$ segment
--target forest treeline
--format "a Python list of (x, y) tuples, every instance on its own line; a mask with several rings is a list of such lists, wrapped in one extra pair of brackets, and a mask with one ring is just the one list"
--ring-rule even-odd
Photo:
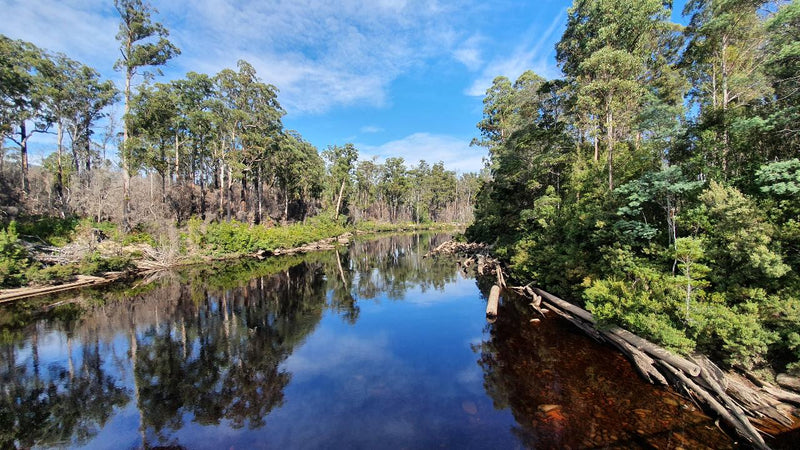
[[(0, 36), (0, 130), (2, 134), (0, 220), (6, 222), (20, 216), (90, 217), (97, 221), (116, 221), (126, 230), (157, 221), (176, 221), (180, 225), (193, 216), (209, 221), (236, 220), (253, 224), (300, 221), (326, 211), (337, 218), (344, 214), (352, 221), (471, 221), (471, 203), (479, 184), (475, 174), (458, 175), (438, 163), (431, 165), (424, 161), (410, 167), (402, 158), (359, 161), (358, 151), (353, 145), (331, 146), (321, 152), (295, 131), (284, 128), (281, 120), (285, 113), (278, 100), (278, 88), (261, 80), (251, 64), (240, 60), (235, 69), (225, 69), (214, 75), (190, 72), (183, 78), (158, 83), (159, 68), (181, 53), (169, 39), (168, 30), (154, 19), (156, 11), (143, 0), (114, 0), (120, 23), (117, 38), (121, 55), (114, 68), (120, 73), (120, 91), (93, 68), (62, 54), (55, 54), (29, 43)], [(40, 147), (53, 144), (40, 168), (29, 164), (29, 148), (38, 138)]]
[(489, 149), (492, 179), (478, 193), (475, 222), (468, 230), (468, 238), (496, 244), (496, 252), (508, 261), (517, 278), (533, 280), (546, 289), (582, 303), (603, 323), (615, 323), (680, 352), (703, 352), (726, 364), (748, 370), (800, 371), (800, 157), (800, 3), (739, 0), (690, 0), (683, 11), (686, 27), (671, 22), (670, 3), (657, 0), (576, 1), (569, 10), (566, 28), (555, 49), (563, 78), (547, 80), (529, 71), (514, 81), (498, 76), (486, 93), (478, 143)]

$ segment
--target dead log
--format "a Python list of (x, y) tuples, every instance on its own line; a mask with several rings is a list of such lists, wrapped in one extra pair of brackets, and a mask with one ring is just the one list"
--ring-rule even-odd
[[(635, 347), (657, 358), (668, 362), (693, 376), (698, 376), (700, 373), (700, 367), (683, 358), (673, 354), (660, 347), (621, 328), (617, 327), (610, 327), (606, 332), (619, 337)], [(547, 292), (537, 288), (533, 288), (533, 291), (540, 295), (549, 302), (554, 304), (560, 308), (564, 309), (586, 321), (592, 324), (596, 324), (592, 315), (588, 312)]]
[(491, 289), (487, 304), (486, 315), (488, 317), (496, 317), (498, 313), (499, 299), (501, 288), (495, 284)]
[(705, 403), (729, 424), (744, 438), (755, 447), (761, 449), (769, 449), (760, 434), (752, 431), (753, 429), (749, 422), (743, 423), (737, 418), (732, 415), (728, 410), (704, 389), (691, 380), (681, 371), (667, 363), (662, 362), (662, 365), (676, 376), (684, 385), (687, 394), (691, 395), (696, 394)]
[(787, 374), (778, 374), (776, 378), (778, 385), (786, 389), (792, 390), (796, 392), (800, 392), (800, 377), (794, 377)]
[(669, 385), (664, 376), (656, 369), (654, 360), (644, 353), (634, 347), (624, 340), (616, 336), (606, 333), (602, 333), (604, 337), (614, 344), (622, 353), (626, 355), (643, 378), (648, 379), (653, 385), (657, 382), (665, 386)]

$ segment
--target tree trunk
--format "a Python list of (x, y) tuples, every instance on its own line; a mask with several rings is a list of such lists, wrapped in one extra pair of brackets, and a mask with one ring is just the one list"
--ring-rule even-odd
[[(127, 117), (130, 109), (131, 81), (133, 73), (130, 67), (126, 70), (125, 91), (125, 100), (123, 120), (123, 130), (122, 153), (121, 163), (123, 175), (122, 223), (122, 228), (124, 232), (129, 232), (131, 228), (129, 219), (130, 197), (130, 158), (128, 146), (128, 142), (129, 132), (127, 122)], [(127, 45), (130, 50), (131, 43), (129, 38)]]
[(174, 180), (177, 185), (180, 179), (179, 166), (180, 161), (179, 154), (179, 137), (178, 133), (175, 134), (174, 163)]
[(57, 196), (59, 202), (61, 202), (63, 198), (63, 169), (62, 165), (63, 145), (63, 126), (60, 119), (57, 124), (57, 170), (55, 188)]
[[(607, 112), (606, 123), (608, 155), (608, 174), (609, 190), (613, 192), (613, 152), (614, 148), (613, 129), (613, 116), (610, 110)], [(608, 101), (610, 102), (610, 98)]]
[(256, 176), (254, 180), (254, 187), (256, 191), (257, 203), (257, 210), (255, 220), (256, 224), (262, 224), (262, 188), (260, 180), (260, 176), (261, 170), (260, 163), (256, 167)]
[(20, 124), (20, 152), (21, 174), (21, 184), (23, 192), (26, 195), (29, 191), (28, 168), (27, 133), (25, 121)]
[(338, 219), (339, 214), (340, 210), (343, 193), (345, 187), (346, 181), (347, 180), (343, 179), (340, 187), (338, 195), (337, 200), (335, 215), (335, 219)]

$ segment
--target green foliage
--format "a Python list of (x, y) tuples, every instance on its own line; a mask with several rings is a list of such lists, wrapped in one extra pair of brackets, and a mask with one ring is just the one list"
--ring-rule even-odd
[(60, 264), (54, 264), (56, 265), (49, 266), (39, 269), (34, 266), (28, 269), (26, 273), (26, 278), (29, 283), (38, 284), (52, 284), (71, 280), (80, 271), (79, 266), (72, 264), (68, 264), (64, 265)]
[(203, 252), (213, 255), (253, 253), (260, 250), (271, 251), (281, 248), (292, 248), (313, 242), (343, 234), (347, 231), (345, 227), (332, 219), (321, 216), (310, 220), (305, 224), (296, 224), (279, 227), (255, 226), (235, 221), (205, 224), (196, 219), (190, 220), (186, 235), (190, 242)]
[(112, 256), (103, 255), (98, 252), (93, 252), (82, 260), (78, 269), (79, 273), (87, 275), (101, 275), (108, 272), (126, 271), (133, 268), (134, 266), (131, 256), (127, 254)]
[[(670, 4), (654, 0), (574, 2), (556, 54), (565, 79), (548, 81), (527, 73), (514, 83), (499, 76), (485, 94), (483, 119), (477, 125), (482, 140), (473, 142), (489, 148), (491, 177), (484, 182), (477, 196), (475, 220), (466, 233), (467, 238), (493, 244), (496, 255), (506, 260), (518, 279), (534, 281), (553, 293), (583, 301), (602, 325), (617, 324), (679, 352), (701, 351), (730, 366), (800, 370), (800, 315), (796, 291), (800, 288), (800, 162), (795, 155), (800, 138), (796, 125), (800, 112), (797, 41), (800, 36), (800, 10), (795, 2), (786, 2), (772, 13), (761, 7), (764, 2), (691, 0), (685, 8), (691, 23), (683, 30), (668, 21)], [(684, 95), (695, 102), (693, 111), (683, 111)]]
[(73, 234), (81, 222), (81, 220), (75, 217), (62, 218), (47, 216), (38, 216), (24, 219), (16, 224), (20, 235), (29, 236), (53, 246), (62, 247), (72, 240)]
[(26, 250), (19, 242), (19, 236), (17, 232), (17, 226), (15, 221), (11, 221), (5, 229), (0, 229), (0, 287), (15, 287), (23, 284), (25, 280), (24, 273), (31, 263)]

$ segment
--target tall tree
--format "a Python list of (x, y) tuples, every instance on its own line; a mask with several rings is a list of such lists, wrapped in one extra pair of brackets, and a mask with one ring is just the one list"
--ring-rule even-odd
[(128, 140), (129, 136), (128, 115), (131, 99), (131, 85), (133, 77), (144, 67), (164, 65), (168, 60), (179, 54), (180, 50), (167, 39), (169, 32), (162, 24), (152, 21), (151, 14), (158, 12), (143, 0), (115, 0), (115, 7), (120, 16), (120, 22), (119, 31), (116, 37), (120, 44), (121, 58), (115, 63), (115, 69), (125, 71), (125, 81), (124, 96), (125, 102), (123, 128), (123, 139), (121, 144), (120, 155), (123, 177), (122, 225), (125, 230), (130, 229), (129, 213), (131, 166), (131, 157)]
[[(25, 193), (29, 191), (28, 168), (28, 142), (33, 134), (46, 132), (52, 124), (52, 119), (44, 105), (46, 97), (46, 81), (52, 73), (53, 66), (42, 50), (28, 42), (12, 40), (0, 34), (0, 94), (2, 98), (2, 113), (0, 113), (0, 131), (4, 139), (9, 139), (19, 147), (20, 153), (21, 190)], [(29, 122), (33, 122), (33, 127), (29, 127)]]
[(598, 145), (602, 133), (606, 151), (609, 191), (614, 188), (614, 152), (618, 142), (627, 140), (636, 128), (634, 121), (644, 108), (647, 92), (657, 79), (669, 73), (669, 53), (677, 47), (673, 38), (678, 27), (668, 22), (670, 10), (662, 0), (599, 0), (595, 1), (578, 1), (570, 8), (567, 27), (557, 47), (557, 60), (572, 84), (576, 99), (576, 107), (588, 114), (591, 129), (588, 134), (595, 140), (595, 160), (599, 159)]
[(760, 99), (769, 93), (770, 88), (763, 70), (766, 54), (763, 50), (767, 40), (763, 21), (760, 16), (760, 7), (768, 2), (764, 0), (691, 0), (685, 5), (684, 14), (691, 16), (686, 32), (689, 42), (683, 57), (683, 63), (692, 82), (691, 98), (700, 106), (700, 128), (710, 132), (704, 143), (711, 151), (709, 163), (718, 168), (724, 178), (733, 174), (731, 132), (741, 107)]
[(353, 173), (358, 156), (358, 152), (352, 143), (347, 143), (343, 146), (329, 146), (323, 153), (329, 164), (329, 170), (332, 183), (331, 187), (334, 191), (335, 204), (334, 215), (337, 219), (343, 207), (346, 188), (351, 185)]

